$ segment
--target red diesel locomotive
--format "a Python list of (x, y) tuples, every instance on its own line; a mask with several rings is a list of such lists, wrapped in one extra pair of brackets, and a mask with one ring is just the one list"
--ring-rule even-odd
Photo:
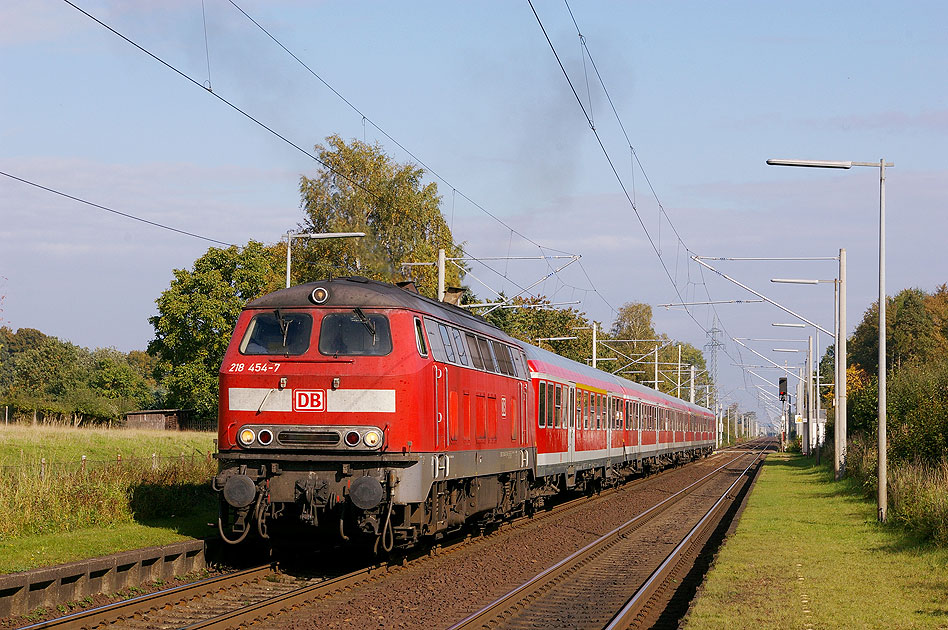
[(484, 523), (537, 507), (545, 498), (568, 489), (593, 490), (637, 472), (707, 454), (713, 448), (713, 417), (708, 410), (518, 341), (465, 310), (386, 283), (353, 277), (294, 286), (251, 301), (241, 314), (220, 370), (218, 459), (221, 467), (213, 485), (221, 494), (220, 536), (238, 544), (253, 530), (263, 538), (284, 538), (312, 526), (346, 540), (356, 535), (386, 550), (439, 536), (473, 520)]

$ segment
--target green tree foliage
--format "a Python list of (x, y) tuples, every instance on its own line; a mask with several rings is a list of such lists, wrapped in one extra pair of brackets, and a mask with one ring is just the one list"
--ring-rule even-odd
[(148, 352), (157, 359), (155, 374), (165, 392), (165, 404), (170, 407), (192, 409), (197, 420), (210, 420), (216, 417), (218, 389), (218, 371), (238, 317), (247, 302), (280, 286), (280, 262), (278, 252), (254, 240), (243, 247), (211, 248), (195, 262), (191, 270), (175, 269), (170, 286), (156, 300), (158, 315), (149, 319), (155, 331), (155, 339), (149, 343)]
[[(887, 363), (887, 420), (890, 455), (897, 460), (920, 459), (931, 465), (948, 455), (948, 286), (942, 284), (931, 295), (917, 288), (905, 289), (887, 300), (886, 327)], [(849, 342), (850, 377), (848, 381), (848, 415), (851, 432), (875, 436), (877, 429), (878, 407), (878, 303), (868, 309)]]
[[(904, 289), (893, 297), (886, 297), (886, 361), (890, 370), (908, 363), (925, 361), (948, 350), (948, 289), (944, 285), (931, 295), (917, 288)], [(878, 302), (874, 302), (867, 310), (848, 343), (849, 361), (870, 373), (878, 371), (878, 321), (879, 317)]]
[[(293, 245), (294, 277), (301, 281), (315, 280), (335, 275), (356, 273), (375, 279), (392, 282), (412, 278), (421, 293), (433, 298), (437, 289), (437, 271), (435, 267), (400, 267), (403, 262), (435, 262), (439, 248), (445, 248), (448, 257), (460, 257), (460, 247), (454, 244), (453, 237), (440, 209), (440, 197), (435, 183), (423, 183), (424, 170), (412, 164), (398, 164), (378, 146), (355, 140), (348, 144), (335, 134), (326, 139), (326, 145), (316, 145), (320, 160), (332, 168), (320, 168), (312, 179), (303, 175), (300, 180), (301, 202), (305, 215), (302, 227), (305, 232), (364, 232), (366, 237), (359, 239), (296, 240)], [(457, 266), (449, 263), (446, 269), (446, 281), (449, 286), (459, 286), (461, 274)]]
[[(486, 315), (486, 320), (512, 336), (581, 363), (586, 363), (591, 356), (592, 336), (591, 328), (592, 324), (583, 313), (573, 309), (561, 309), (547, 306), (551, 303), (545, 298), (524, 299), (516, 298), (510, 302), (515, 308), (497, 308)], [(576, 340), (538, 341), (543, 338), (576, 336)], [(503, 295), (498, 301), (504, 300)]]
[(155, 401), (155, 390), (152, 382), (138, 370), (129, 356), (114, 349), (89, 350), (44, 334), (36, 329), (20, 329), (14, 332), (8, 328), (0, 328), (0, 343), (4, 349), (0, 353), (0, 393), (4, 403), (12, 405), (16, 411), (34, 414), (45, 422), (67, 422), (77, 425), (88, 419), (95, 422), (119, 419), (126, 412), (151, 406)]

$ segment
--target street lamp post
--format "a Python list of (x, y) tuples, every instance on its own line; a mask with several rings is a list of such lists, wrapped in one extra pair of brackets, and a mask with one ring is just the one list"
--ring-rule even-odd
[(359, 232), (314, 233), (295, 233), (289, 230), (286, 234), (287, 242), (286, 275), (286, 288), (289, 288), (291, 284), (291, 247), (292, 239), (297, 238), (322, 239), (337, 238), (365, 237), (365, 233)]
[[(884, 158), (876, 162), (793, 160), (773, 159), (767, 160), (767, 165), (849, 169), (853, 166), (879, 168), (880, 176), (879, 231), (879, 331), (878, 402), (878, 487), (877, 508), (878, 520), (885, 523), (887, 516), (887, 479), (886, 446), (886, 343), (885, 306), (886, 302), (885, 285), (885, 168), (894, 167), (894, 163), (887, 163)], [(841, 380), (845, 383), (845, 374)], [(846, 337), (844, 331), (841, 337)]]

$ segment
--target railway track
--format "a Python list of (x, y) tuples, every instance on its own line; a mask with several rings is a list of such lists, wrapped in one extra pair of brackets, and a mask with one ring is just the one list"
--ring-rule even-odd
[[(449, 630), (469, 630), (475, 628), (496, 628), (581, 627), (614, 629), (636, 627), (648, 616), (649, 604), (662, 589), (669, 586), (667, 579), (684, 555), (701, 547), (703, 537), (735, 488), (758, 461), (763, 450), (741, 454), (697, 481), (621, 525), (455, 625)], [(682, 515), (692, 511), (679, 506), (700, 502), (694, 500), (699, 494), (713, 492), (718, 497), (654, 570), (654, 563), (636, 563), (643, 539), (662, 541), (661, 530), (675, 531), (663, 525), (681, 521)], [(622, 594), (634, 591), (631, 597)], [(720, 484), (722, 477), (729, 483)]]
[[(343, 574), (296, 577), (283, 573), (271, 565), (264, 565), (85, 611), (28, 626), (21, 630), (57, 629), (70, 630), (97, 628), (144, 630), (150, 628), (215, 629), (236, 628), (297, 608), (335, 592), (341, 592), (381, 576), (394, 567), (386, 563), (378, 563)], [(560, 504), (539, 514), (534, 518), (521, 518), (502, 525), (495, 533), (502, 533), (523, 526), (536, 525), (546, 519), (589, 504), (589, 498), (581, 497)], [(705, 485), (712, 475), (704, 478), (637, 517), (644, 525)], [(469, 536), (407, 555), (401, 559), (401, 566), (447, 551), (474, 543), (481, 538)], [(614, 493), (632, 491), (639, 485), (660, 478), (661, 474), (636, 480), (618, 488), (605, 491), (598, 496), (605, 498)]]

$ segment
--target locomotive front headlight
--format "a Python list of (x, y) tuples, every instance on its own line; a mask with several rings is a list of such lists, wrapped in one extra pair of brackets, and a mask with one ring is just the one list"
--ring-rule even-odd
[(323, 287), (317, 287), (311, 292), (310, 298), (313, 302), (317, 304), (321, 304), (325, 302), (329, 297), (329, 293), (327, 289)]
[(239, 433), (239, 441), (242, 445), (246, 446), (250, 446), (254, 441), (256, 436), (254, 430), (247, 428), (243, 428)]
[(270, 444), (273, 439), (273, 435), (271, 431), (267, 429), (261, 429), (258, 434), (258, 439), (260, 443), (265, 446)]
[(350, 430), (345, 434), (344, 439), (346, 445), (350, 447), (354, 447), (358, 445), (362, 438), (358, 431)]
[(375, 430), (368, 430), (363, 437), (363, 441), (366, 447), (373, 448), (378, 446), (381, 441), (381, 436), (379, 432)]

